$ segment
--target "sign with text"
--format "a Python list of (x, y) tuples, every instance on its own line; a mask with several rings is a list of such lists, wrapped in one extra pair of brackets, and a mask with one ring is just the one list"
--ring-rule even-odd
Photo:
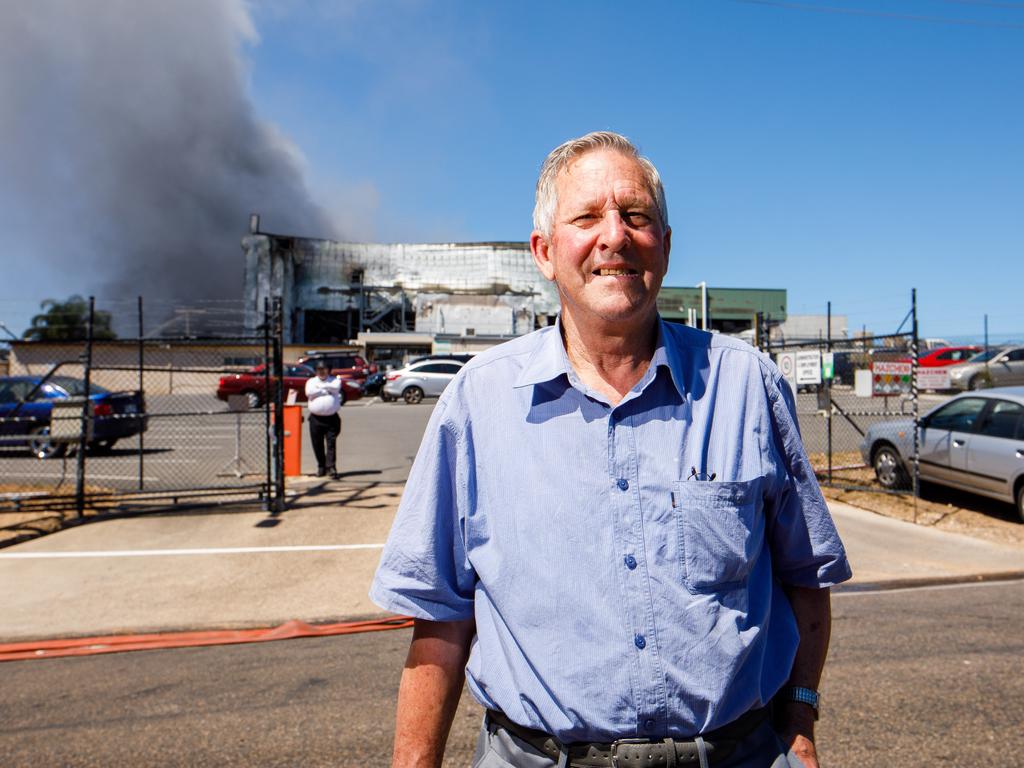
[(917, 377), (918, 388), (924, 390), (943, 390), (951, 388), (950, 378), (949, 373), (947, 368), (918, 368)]
[(905, 394), (911, 392), (911, 362), (897, 362), (875, 361), (872, 366), (873, 395), (885, 396)]
[(810, 351), (798, 351), (796, 354), (796, 380), (798, 386), (819, 384), (822, 382), (821, 369), (821, 353), (817, 350)]
[(782, 375), (787, 381), (795, 394), (797, 384), (796, 381), (796, 352), (782, 352), (777, 355), (776, 361)]
[(826, 380), (830, 380), (834, 378), (834, 353), (830, 352), (827, 352), (822, 355), (822, 378)]

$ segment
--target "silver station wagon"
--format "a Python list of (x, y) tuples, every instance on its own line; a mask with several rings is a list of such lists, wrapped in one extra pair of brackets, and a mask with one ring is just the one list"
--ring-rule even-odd
[[(1024, 386), (996, 388), (960, 394), (929, 412), (919, 420), (920, 479), (1014, 503), (1024, 523)], [(873, 467), (880, 485), (891, 489), (909, 487), (912, 470), (913, 440), (913, 422), (910, 418), (876, 423), (869, 428), (861, 445), (862, 457)]]

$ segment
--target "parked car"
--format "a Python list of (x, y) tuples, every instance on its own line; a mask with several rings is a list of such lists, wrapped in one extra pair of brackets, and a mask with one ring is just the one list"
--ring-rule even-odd
[[(958, 395), (929, 412), (919, 421), (919, 470), (921, 479), (1014, 503), (1024, 523), (1024, 387), (1003, 387)], [(889, 489), (908, 487), (912, 473), (913, 439), (913, 419), (901, 419), (876, 423), (869, 428), (861, 445), (862, 457), (873, 467), (880, 485)]]
[(426, 397), (439, 396), (448, 384), (458, 373), (465, 364), (455, 360), (427, 360), (415, 363), (387, 374), (387, 381), (383, 388), (383, 394), (395, 398), (401, 397), (409, 404), (419, 403)]
[[(54, 402), (84, 396), (85, 384), (82, 379), (66, 376), (0, 376), (0, 447), (26, 447), (39, 458), (57, 457), (65, 454), (69, 443), (51, 439), (51, 420)], [(93, 404), (92, 433), (88, 448), (94, 452), (109, 451), (118, 440), (142, 433), (148, 426), (143, 395), (138, 392), (113, 392), (91, 382), (89, 399)]]
[[(919, 356), (918, 363), (919, 368), (938, 368), (952, 366), (966, 362), (983, 350), (980, 346), (955, 346), (939, 347)], [(910, 357), (901, 358), (900, 362), (912, 362)]]
[(384, 384), (386, 381), (386, 374), (382, 371), (378, 371), (367, 376), (363, 386), (363, 393), (371, 397), (381, 395)]
[(474, 354), (432, 354), (417, 357), (410, 361), (409, 365), (430, 360), (451, 360), (463, 363), (469, 362), (473, 358)]
[(976, 390), (989, 387), (1024, 384), (1024, 346), (991, 348), (986, 352), (981, 352), (964, 363), (949, 367), (950, 384), (953, 388), (961, 390)]
[(353, 379), (361, 382), (365, 380), (369, 374), (376, 371), (376, 366), (369, 365), (364, 358), (357, 354), (349, 352), (341, 352), (326, 351), (322, 352), (312, 352), (298, 359), (298, 363), (314, 369), (319, 362), (326, 363), (331, 373), (343, 379)]
[[(225, 375), (220, 378), (216, 395), (220, 399), (226, 401), (230, 395), (239, 394), (247, 396), (249, 408), (259, 408), (265, 401), (267, 396), (266, 387), (265, 366), (261, 364), (243, 373)], [(295, 390), (297, 393), (296, 402), (306, 402), (305, 385), (307, 380), (315, 375), (315, 371), (308, 366), (295, 364), (284, 365), (283, 387), (286, 398), (288, 390)], [(362, 386), (358, 381), (342, 378), (341, 405), (350, 400), (361, 399), (363, 392)]]

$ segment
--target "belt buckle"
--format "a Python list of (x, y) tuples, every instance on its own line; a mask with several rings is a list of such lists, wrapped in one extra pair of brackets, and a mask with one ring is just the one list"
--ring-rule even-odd
[(649, 739), (641, 738), (622, 738), (612, 742), (610, 746), (610, 764), (611, 768), (620, 768), (618, 761), (618, 755), (617, 750), (620, 745), (631, 744), (649, 744), (653, 743)]

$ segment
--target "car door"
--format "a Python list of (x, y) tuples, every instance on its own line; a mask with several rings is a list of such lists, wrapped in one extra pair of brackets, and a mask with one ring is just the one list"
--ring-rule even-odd
[(443, 364), (439, 363), (425, 363), (418, 366), (413, 370), (419, 381), (423, 389), (426, 396), (438, 396), (443, 390), (446, 382), (441, 374), (443, 369)]
[(1012, 501), (1012, 482), (1024, 466), (1024, 405), (1011, 401), (991, 399), (980, 420), (978, 431), (969, 438), (967, 457), (967, 469), (973, 479), (973, 483), (978, 489), (999, 494)]
[(1018, 348), (1008, 351), (1001, 359), (1001, 372), (1004, 378), (996, 382), (999, 384), (1011, 385), (1024, 383), (1024, 348)]
[(986, 405), (986, 398), (966, 397), (953, 400), (929, 415), (925, 420), (921, 430), (920, 451), (920, 470), (924, 478), (955, 485), (963, 484), (967, 475), (967, 450), (968, 442)]

